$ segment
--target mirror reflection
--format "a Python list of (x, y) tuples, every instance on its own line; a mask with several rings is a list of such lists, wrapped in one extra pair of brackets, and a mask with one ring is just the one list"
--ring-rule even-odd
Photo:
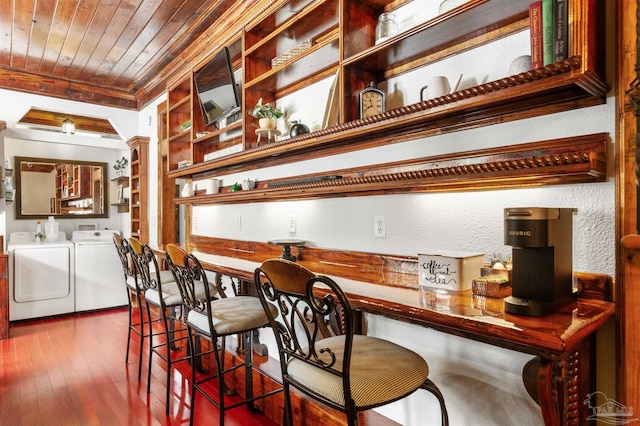
[(108, 217), (107, 196), (106, 163), (26, 157), (15, 157), (16, 209), (16, 218), (35, 218), (51, 216), (62, 217)]

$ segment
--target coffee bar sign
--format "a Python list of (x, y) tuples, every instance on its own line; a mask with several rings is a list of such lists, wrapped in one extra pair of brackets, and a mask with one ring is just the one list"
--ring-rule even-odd
[(441, 251), (443, 252), (419, 254), (419, 285), (423, 287), (453, 291), (463, 291), (471, 289), (473, 279), (479, 277), (484, 259), (484, 254), (480, 253), (476, 253), (448, 251)]

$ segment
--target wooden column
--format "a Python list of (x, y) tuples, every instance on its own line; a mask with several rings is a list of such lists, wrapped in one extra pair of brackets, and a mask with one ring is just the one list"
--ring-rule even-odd
[(618, 117), (618, 138), (616, 146), (618, 154), (617, 175), (618, 186), (617, 190), (618, 234), (621, 238), (621, 242), (618, 246), (617, 265), (617, 328), (618, 332), (617, 345), (618, 349), (617, 392), (617, 400), (629, 409), (640, 410), (640, 358), (640, 329), (637, 325), (640, 321), (640, 310), (637, 306), (640, 302), (640, 236), (638, 231), (637, 210), (637, 170), (639, 157), (638, 148), (638, 131), (637, 124), (640, 113), (640, 83), (638, 79), (640, 71), (636, 71), (638, 60), (638, 13), (640, 9), (637, 0), (622, 0), (617, 3), (618, 53), (616, 71), (617, 86), (616, 93)]
[(149, 244), (149, 226), (148, 221), (149, 199), (149, 167), (148, 163), (149, 155), (149, 143), (150, 139), (147, 137), (136, 136), (126, 141), (131, 151), (130, 159), (131, 163), (130, 186), (131, 195), (130, 202), (131, 228), (131, 236), (137, 238), (145, 244)]

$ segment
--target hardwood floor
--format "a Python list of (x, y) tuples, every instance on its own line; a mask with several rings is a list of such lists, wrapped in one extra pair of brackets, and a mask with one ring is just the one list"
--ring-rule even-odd
[[(184, 362), (178, 363), (173, 373), (170, 415), (165, 417), (166, 364), (155, 356), (152, 369), (151, 394), (146, 393), (148, 349), (144, 348), (142, 378), (138, 383), (137, 376), (138, 367), (137, 358), (139, 340), (133, 340), (129, 366), (125, 365), (127, 318), (126, 308), (92, 313), (78, 314), (11, 324), (9, 340), (0, 341), (0, 426), (35, 425), (169, 425), (188, 424), (191, 401), (190, 388), (190, 366)], [(264, 415), (251, 413), (243, 406), (227, 411), (225, 426), (276, 425)], [(218, 424), (218, 410), (202, 397), (198, 395), (196, 410), (196, 425)]]

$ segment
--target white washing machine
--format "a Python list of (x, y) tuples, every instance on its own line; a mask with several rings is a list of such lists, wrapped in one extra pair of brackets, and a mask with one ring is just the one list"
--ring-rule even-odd
[(113, 241), (113, 233), (119, 231), (104, 229), (106, 230), (85, 230), (73, 231), (72, 240), (75, 245), (75, 310), (79, 312), (109, 308), (127, 305), (128, 301), (127, 291), (124, 282), (122, 266)]
[(7, 248), (9, 256), (9, 296), (10, 300), (9, 315), (11, 321), (56, 315), (74, 312), (75, 301), (74, 294), (74, 244), (67, 240), (64, 233), (60, 231), (58, 240), (47, 239), (41, 242), (36, 242), (35, 232), (13, 232), (10, 236)]

